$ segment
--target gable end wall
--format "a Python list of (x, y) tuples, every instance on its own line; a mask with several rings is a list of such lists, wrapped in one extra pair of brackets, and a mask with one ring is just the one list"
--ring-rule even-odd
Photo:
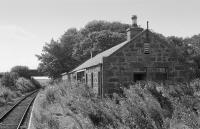
[[(187, 66), (184, 64), (178, 61), (178, 59), (173, 56), (171, 47), (167, 43), (165, 40), (150, 32), (149, 34), (150, 40), (150, 54), (144, 54), (144, 44), (146, 41), (146, 32), (147, 34), (146, 30), (145, 33), (143, 33), (115, 52), (110, 56), (103, 59), (103, 84), (104, 93), (108, 93), (109, 94), (111, 93), (120, 91), (119, 87), (125, 84), (125, 83), (133, 81), (133, 73), (138, 72), (145, 72), (146, 68), (151, 68), (149, 67), (158, 68), (162, 68), (166, 67), (167, 71), (167, 76), (168, 80), (174, 81), (178, 81), (180, 82), (188, 80), (187, 74), (188, 74)], [(157, 78), (151, 73), (147, 73), (147, 80), (151, 80)]]

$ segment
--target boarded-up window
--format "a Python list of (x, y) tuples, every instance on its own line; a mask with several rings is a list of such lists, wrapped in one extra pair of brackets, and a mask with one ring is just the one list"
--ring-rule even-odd
[(167, 80), (167, 73), (155, 73), (155, 79), (153, 80), (163, 81)]
[(153, 67), (151, 68), (147, 68), (147, 72), (148, 72), (150, 76), (151, 74), (151, 79), (157, 81), (164, 81), (168, 79), (167, 76), (167, 72), (168, 68), (164, 67)]

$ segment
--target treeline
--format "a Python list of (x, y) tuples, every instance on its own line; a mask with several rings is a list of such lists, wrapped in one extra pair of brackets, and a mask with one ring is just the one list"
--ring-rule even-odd
[(35, 70), (31, 70), (26, 66), (13, 66), (15, 67), (11, 68), (10, 72), (8, 72), (0, 73), (0, 106), (2, 106), (8, 102), (10, 102), (17, 98), (18, 97), (19, 97), (23, 94), (27, 92), (29, 92), (37, 88), (39, 88), (39, 85), (36, 85), (31, 79), (32, 74), (33, 76)]
[[(53, 39), (49, 42), (45, 44), (43, 48), (42, 53), (37, 56), (41, 63), (39, 65), (38, 69), (47, 75), (53, 78), (59, 78), (61, 73), (68, 72), (88, 59), (92, 56), (94, 56), (99, 53), (116, 45), (126, 40), (126, 30), (130, 25), (118, 22), (98, 21), (92, 21), (87, 24), (81, 29), (79, 30), (75, 28), (70, 28), (63, 34), (59, 40), (55, 40)], [(200, 39), (200, 35), (196, 35), (190, 38), (181, 38), (173, 36), (171, 37), (165, 37), (161, 34), (157, 34), (164, 38), (172, 45), (174, 45), (174, 51), (175, 55), (179, 57), (182, 61), (196, 63), (200, 66), (199, 53)]]
[(38, 59), (42, 62), (39, 65), (39, 70), (40, 70), (49, 75), (50, 77), (55, 78), (59, 77), (61, 73), (66, 72), (68, 72), (74, 68), (81, 63), (91, 57), (91, 51), (94, 57), (96, 54), (116, 45), (126, 40), (126, 29), (130, 26), (127, 24), (123, 24), (119, 22), (94, 21), (88, 23), (85, 27), (79, 30), (75, 28), (68, 29), (61, 37), (60, 39), (56, 41), (53, 39), (48, 43), (46, 43), (41, 54), (37, 55)]

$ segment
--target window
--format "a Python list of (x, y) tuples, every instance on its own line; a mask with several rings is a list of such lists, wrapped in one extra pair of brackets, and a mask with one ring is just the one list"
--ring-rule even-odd
[(93, 77), (93, 73), (91, 73), (91, 86), (93, 89), (93, 80), (94, 82)]
[(160, 81), (164, 81), (168, 79), (168, 68), (166, 67), (146, 67), (146, 69), (145, 67), (146, 71), (134, 71), (133, 76), (133, 81), (135, 82), (145, 80), (143, 81), (147, 80)]
[(87, 86), (88, 82), (88, 75), (86, 73), (85, 78), (85, 83)]
[(77, 72), (77, 81), (83, 82), (81, 81), (83, 81), (85, 72), (83, 71), (79, 72)]

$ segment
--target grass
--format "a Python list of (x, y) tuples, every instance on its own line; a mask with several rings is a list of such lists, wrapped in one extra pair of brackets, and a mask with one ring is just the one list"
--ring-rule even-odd
[(5, 86), (0, 85), (0, 106), (4, 106), (7, 102), (12, 101), (13, 98), (17, 97), (17, 94), (12, 91), (8, 88), (4, 87)]
[[(37, 120), (36, 125), (41, 126), (44, 128), (62, 128), (62, 124), (54, 118), (61, 117), (65, 117), (70, 116), (74, 121), (76, 126), (81, 129), (150, 129), (168, 129), (173, 126), (182, 125), (186, 126), (190, 128), (196, 129), (200, 128), (200, 123), (197, 121), (200, 117), (200, 102), (198, 94), (200, 90), (200, 80), (196, 79), (187, 84), (183, 84), (179, 83), (175, 84), (160, 84), (153, 82), (147, 82), (141, 85), (141, 83), (137, 83), (134, 85), (130, 85), (130, 87), (123, 90), (123, 95), (114, 94), (112, 98), (107, 97), (102, 99), (95, 97), (96, 96), (89, 87), (83, 85), (79, 85), (73, 88), (67, 83), (57, 83), (47, 87), (42, 93), (42, 96), (38, 102), (37, 107), (36, 113), (34, 117)], [(56, 123), (52, 125), (48, 123)]]

